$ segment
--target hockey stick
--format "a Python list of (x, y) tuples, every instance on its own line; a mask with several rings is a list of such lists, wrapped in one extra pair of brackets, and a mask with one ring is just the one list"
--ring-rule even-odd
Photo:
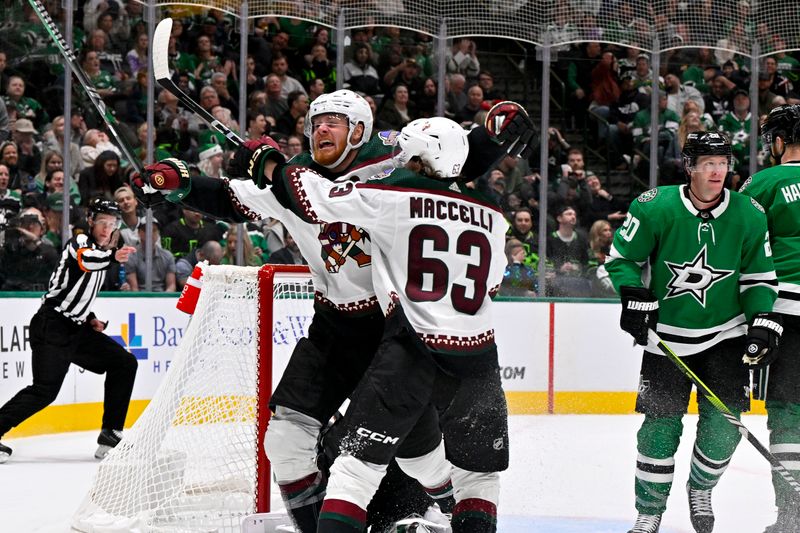
[(770, 463), (772, 467), (793, 489), (796, 502), (800, 503), (800, 485), (780, 460), (775, 457), (742, 423), (714, 393), (664, 342), (654, 330), (650, 329), (648, 333), (648, 340), (655, 345), (677, 366), (679, 370), (695, 384), (698, 390), (728, 420), (756, 449)]
[(176, 85), (171, 78), (169, 68), (169, 42), (173, 22), (171, 18), (165, 18), (158, 23), (154, 33), (151, 51), (154, 78), (159, 85), (174, 95), (188, 109), (195, 113), (211, 127), (224, 135), (230, 141), (237, 146), (242, 146), (244, 141), (240, 136), (216, 119)]
[(86, 92), (90, 100), (104, 120), (109, 131), (118, 144), (124, 156), (138, 173), (143, 173), (142, 165), (117, 130), (119, 123), (114, 116), (107, 108), (101, 97), (80, 66), (76, 57), (40, 0), (27, 0), (39, 17), (48, 33), (66, 59), (70, 69), (74, 74)]
[[(119, 123), (116, 118), (107, 108), (101, 97), (79, 64), (77, 58), (40, 0), (27, 0), (42, 22), (46, 30), (65, 58), (70, 69), (74, 74), (86, 92), (90, 100), (104, 121), (108, 130), (117, 143), (124, 156), (136, 172), (143, 174), (142, 164), (117, 130)], [(161, 202), (161, 195), (147, 184), (137, 195), (142, 201), (146, 208)], [(150, 199), (159, 198), (154, 202)], [(132, 187), (135, 192), (138, 187)]]

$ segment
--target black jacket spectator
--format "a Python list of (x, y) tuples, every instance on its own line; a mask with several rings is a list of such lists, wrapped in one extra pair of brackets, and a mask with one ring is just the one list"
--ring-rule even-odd
[(377, 94), (380, 90), (380, 82), (378, 74), (374, 66), (370, 63), (371, 53), (368, 45), (364, 43), (355, 43), (353, 46), (353, 59), (345, 64), (343, 68), (343, 74), (344, 88), (346, 88), (369, 95)]
[(48, 280), (59, 261), (59, 255), (53, 246), (41, 239), (44, 229), (41, 222), (36, 214), (27, 214), (14, 221), (14, 227), (7, 229), (5, 233), (5, 241), (0, 252), (0, 289), (8, 291), (44, 291), (47, 287)]
[(222, 232), (216, 224), (204, 221), (201, 213), (183, 208), (183, 217), (170, 223), (161, 231), (162, 247), (173, 254), (177, 258), (184, 257), (209, 240), (214, 240), (218, 241), (222, 239)]
[(120, 158), (115, 152), (108, 150), (99, 154), (92, 167), (84, 169), (80, 174), (79, 187), (82, 205), (87, 205), (90, 199), (97, 196), (102, 196), (113, 201), (113, 193), (124, 184), (124, 180), (120, 167)]

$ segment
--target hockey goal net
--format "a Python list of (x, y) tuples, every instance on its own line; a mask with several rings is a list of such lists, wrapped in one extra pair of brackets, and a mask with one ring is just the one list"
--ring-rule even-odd
[(305, 335), (313, 313), (313, 289), (307, 267), (270, 265), (260, 268), (207, 266), (202, 277), (203, 285), (195, 312), (160, 387), (141, 416), (120, 442), (99, 465), (93, 485), (73, 519), (72, 528), (89, 533), (99, 531), (186, 532), (239, 532), (243, 518), (252, 513), (270, 511), (269, 469), (262, 445), (269, 414), (268, 400), (272, 390), (273, 375), (280, 375), (296, 342)]

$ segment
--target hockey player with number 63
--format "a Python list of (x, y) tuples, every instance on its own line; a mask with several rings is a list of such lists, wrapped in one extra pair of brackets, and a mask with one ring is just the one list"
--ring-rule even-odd
[[(800, 105), (783, 105), (771, 110), (761, 128), (762, 139), (779, 165), (759, 172), (747, 179), (739, 191), (757, 200), (766, 211), (770, 234), (770, 242), (779, 283), (778, 298), (773, 309), (782, 316), (785, 330), (781, 342), (782, 356), (772, 361), (764, 361), (766, 368), (761, 370), (758, 389), (759, 397), (766, 400), (770, 433), (770, 452), (787, 465), (795, 479), (800, 475), (800, 357), (800, 256), (800, 124)], [(773, 483), (778, 514), (776, 523), (767, 528), (765, 533), (795, 533), (800, 531), (800, 507), (796, 501), (796, 494), (783, 478), (773, 472)]]
[(408, 442), (423, 437), (427, 413), (439, 414), (448, 458), (453, 465), (452, 479), (456, 502), (452, 519), (453, 532), (495, 532), (500, 472), (508, 466), (507, 410), (499, 374), (497, 352), (490, 317), (490, 300), (502, 280), (506, 262), (504, 251), (506, 222), (500, 209), (458, 180), (468, 152), (467, 132), (450, 119), (437, 117), (413, 121), (399, 133), (400, 158), (420, 157), (424, 176), (401, 167), (365, 183), (331, 183), (313, 170), (288, 164), (286, 172), (276, 172), (272, 161), (264, 166), (264, 176), (272, 180), (272, 191), (282, 204), (309, 222), (321, 222), (341, 217), (367, 229), (373, 244), (372, 284), (386, 318), (383, 340), (343, 419), (341, 453), (333, 463), (326, 497), (321, 510), (318, 531), (324, 533), (363, 531), (366, 508), (394, 455)]
[[(749, 370), (765, 365), (775, 356), (782, 329), (779, 315), (772, 312), (777, 293), (777, 278), (774, 270), (764, 209), (754, 200), (724, 188), (731, 166), (731, 148), (728, 139), (717, 132), (701, 132), (688, 135), (682, 154), (687, 181), (686, 185), (660, 187), (644, 192), (631, 204), (626, 220), (615, 235), (606, 268), (622, 302), (621, 327), (644, 348), (636, 410), (646, 416), (637, 436), (638, 450), (635, 484), (637, 519), (630, 533), (654, 533), (658, 530), (672, 484), (674, 472), (674, 457), (682, 431), (682, 418), (688, 407), (692, 382), (648, 340), (648, 329), (653, 329), (737, 416), (749, 409)], [(703, 395), (698, 395), (699, 419), (687, 487), (692, 525), (698, 533), (710, 533), (715, 525), (710, 496), (742, 436)]]
[[(207, 213), (235, 221), (271, 216), (279, 218), (290, 230), (309, 263), (316, 292), (315, 313), (307, 338), (299, 342), (270, 401), (274, 413), (264, 444), (286, 504), (299, 531), (315, 531), (319, 505), (325, 493), (325, 473), (318, 470), (314, 462), (319, 432), (354, 388), (372, 358), (383, 331), (383, 317), (372, 287), (370, 268), (371, 238), (356, 225), (333, 218), (326, 223), (310, 222), (297, 216), (277, 203), (262, 170), (267, 163), (280, 164), (280, 173), (305, 167), (331, 180), (359, 180), (396, 169), (393, 156), (398, 132), (386, 131), (371, 137), (372, 117), (368, 104), (353, 92), (345, 90), (319, 96), (310, 107), (306, 122), (312, 153), (295, 156), (288, 165), (269, 137), (248, 142), (236, 152), (228, 173), (249, 180), (190, 179), (184, 163), (168, 159), (147, 167), (147, 174), (134, 180), (170, 194), (168, 198)], [(520, 107), (509, 102), (495, 106), (488, 116), (495, 118), (484, 128), (477, 128), (469, 135), (470, 157), (466, 162), (467, 174), (474, 177), (482, 174), (499, 153), (517, 155), (528, 150), (532, 134), (531, 121)], [(449, 466), (444, 458), (441, 434), (434, 420), (429, 438), (407, 443), (443, 461), (416, 462), (397, 459), (404, 471), (415, 476), (440, 503), (453, 493), (449, 483)]]

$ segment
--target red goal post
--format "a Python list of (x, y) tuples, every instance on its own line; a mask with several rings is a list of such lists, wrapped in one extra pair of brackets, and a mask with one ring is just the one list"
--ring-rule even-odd
[[(257, 453), (258, 469), (256, 491), (256, 512), (270, 512), (270, 496), (269, 492), (271, 475), (271, 470), (264, 448), (264, 437), (270, 416), (269, 401), (274, 387), (273, 378), (273, 353), (274, 303), (276, 296), (275, 283), (276, 275), (279, 281), (282, 278), (291, 279), (295, 277), (310, 279), (310, 271), (307, 265), (271, 265), (267, 264), (260, 268), (258, 273), (259, 291), (261, 295), (273, 295), (266, 300), (259, 298), (258, 314), (259, 348), (259, 386), (258, 393), (259, 403), (257, 429), (258, 441)], [(265, 324), (269, 327), (260, 327)]]

